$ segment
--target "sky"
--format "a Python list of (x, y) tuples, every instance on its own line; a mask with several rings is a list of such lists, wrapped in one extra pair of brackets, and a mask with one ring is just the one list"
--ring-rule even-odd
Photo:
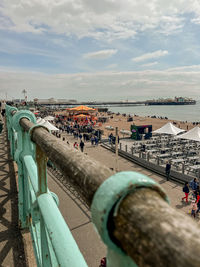
[(87, 100), (133, 100), (165, 97), (186, 96), (198, 99), (200, 90), (200, 0), (76, 0), (1, 0), (0, 5), (0, 98), (23, 98), (22, 90), (27, 90), (28, 99), (39, 98), (74, 99), (82, 101)]

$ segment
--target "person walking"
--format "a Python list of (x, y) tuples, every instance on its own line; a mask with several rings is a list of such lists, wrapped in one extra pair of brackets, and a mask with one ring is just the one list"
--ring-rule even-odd
[(199, 190), (196, 194), (196, 203), (198, 203), (200, 199), (200, 197)]
[(197, 205), (193, 199), (192, 203), (191, 216), (195, 218), (196, 216), (197, 209)]
[(74, 145), (73, 145), (76, 150), (78, 150), (78, 143), (76, 142), (75, 141)]
[(198, 186), (197, 179), (195, 178), (190, 182), (190, 186), (193, 192), (193, 197), (195, 197), (195, 191), (197, 190)]
[(188, 182), (185, 182), (185, 184), (183, 188), (183, 192), (185, 193), (185, 197), (182, 198), (182, 200), (183, 202), (185, 198), (186, 199), (186, 203), (188, 203), (189, 187), (189, 186)]
[(165, 170), (167, 181), (169, 181), (170, 172), (171, 168), (171, 165), (169, 161), (168, 163), (167, 161)]
[(200, 209), (200, 199), (197, 203), (197, 209), (196, 214), (199, 213)]
[(84, 143), (81, 139), (80, 146), (81, 152), (83, 152), (84, 148)]

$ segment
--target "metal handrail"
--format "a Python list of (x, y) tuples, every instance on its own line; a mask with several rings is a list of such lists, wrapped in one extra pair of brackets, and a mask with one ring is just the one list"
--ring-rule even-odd
[[(156, 185), (148, 188), (144, 188), (145, 178), (143, 178), (143, 184), (134, 186), (139, 188), (131, 194), (132, 186), (131, 184), (127, 195), (123, 198), (119, 195), (120, 202), (117, 201), (108, 214), (108, 220), (106, 225), (110, 240), (123, 251), (129, 256), (140, 266), (200, 266), (200, 260), (198, 256), (200, 251), (200, 242), (198, 238), (200, 231), (197, 224), (188, 217), (169, 206), (163, 198), (164, 196), (162, 192), (156, 189)], [(71, 149), (49, 133), (42, 127), (38, 127), (32, 128), (36, 125), (28, 119), (22, 116), (19, 122), (23, 130), (27, 133), (31, 131), (31, 140), (41, 148), (41, 149), (62, 173), (67, 180), (75, 187), (90, 207), (93, 202), (94, 197), (101, 187), (113, 173), (111, 170), (85, 155)], [(123, 173), (118, 176), (123, 180), (124, 178)], [(105, 197), (101, 191), (102, 203)], [(113, 183), (109, 191), (112, 192), (112, 186), (116, 185)], [(120, 264), (116, 266), (127, 266)], [(114, 181), (117, 185), (118, 180)]]
[(48, 190), (46, 179), (46, 158), (43, 152), (31, 142), (29, 134), (20, 129), (21, 127), (16, 127), (16, 123), (13, 119), (16, 117), (10, 117), (8, 113), (9, 107), (7, 107), (7, 124), (12, 154), (13, 158), (17, 161), (18, 167), (19, 199), (19, 221), (22, 228), (29, 228), (32, 237), (37, 266), (43, 267), (46, 266), (73, 266), (78, 267), (82, 266), (86, 267), (87, 265), (69, 229), (57, 206), (58, 202), (57, 197)]

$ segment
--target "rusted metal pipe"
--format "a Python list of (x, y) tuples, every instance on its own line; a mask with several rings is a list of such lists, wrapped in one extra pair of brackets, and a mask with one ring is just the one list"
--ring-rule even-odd
[[(183, 267), (194, 266), (200, 266), (200, 260), (199, 256), (200, 250), (200, 230), (197, 224), (187, 216), (172, 208), (163, 200), (159, 194), (151, 189), (140, 189), (125, 198), (120, 205), (118, 211), (117, 216), (110, 216), (109, 231), (112, 240), (118, 245), (140, 266), (152, 266), (156, 267), (173, 266), (179, 266)], [(54, 136), (49, 134), (43, 127), (35, 128), (32, 133), (32, 139), (46, 154), (49, 158), (78, 191), (90, 206), (94, 194), (103, 181), (113, 174), (111, 170), (85, 155), (69, 148)], [(27, 119), (24, 118), (20, 120), (20, 125), (27, 131), (34, 125)]]
[[(63, 142), (59, 140), (53, 135), (49, 133), (44, 128), (41, 127), (33, 129), (32, 135), (32, 140), (45, 152), (47, 156), (65, 176), (70, 183), (74, 185), (74, 186), (86, 201), (89, 206), (92, 201), (94, 194), (102, 182), (113, 174), (111, 170), (90, 158), (86, 155), (75, 150), (70, 149), (67, 145), (63, 144)], [(35, 125), (28, 120), (28, 119), (24, 118), (20, 120), (20, 124), (27, 132)]]

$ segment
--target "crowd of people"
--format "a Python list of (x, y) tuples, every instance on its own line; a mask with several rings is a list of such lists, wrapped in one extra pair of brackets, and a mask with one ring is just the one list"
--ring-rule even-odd
[(191, 190), (192, 201), (192, 204), (190, 212), (191, 212), (191, 216), (195, 218), (198, 213), (199, 213), (200, 209), (200, 192), (199, 183), (198, 183), (196, 178), (194, 178), (190, 183), (186, 182), (185, 183), (184, 188), (183, 186), (183, 191), (185, 195), (182, 199), (183, 202), (185, 200), (188, 205), (189, 201), (188, 198), (189, 196)]
[[(59, 138), (62, 138), (63, 141), (65, 141), (65, 134), (69, 135), (74, 137), (75, 140), (73, 144), (74, 149), (79, 150), (79, 147), (81, 152), (84, 152), (85, 143), (90, 141), (92, 146), (96, 146), (98, 145), (101, 138), (102, 131), (98, 130), (100, 129), (95, 128), (93, 124), (82, 124), (81, 122), (73, 120), (72, 118), (67, 118), (67, 120), (64, 116), (54, 115), (52, 111), (48, 111), (44, 110), (46, 111), (40, 113), (40, 116), (44, 117), (47, 116), (51, 115), (55, 116), (54, 122), (53, 121), (54, 126), (60, 131), (52, 131), (52, 134)], [(67, 139), (67, 143), (69, 144), (69, 142)]]

